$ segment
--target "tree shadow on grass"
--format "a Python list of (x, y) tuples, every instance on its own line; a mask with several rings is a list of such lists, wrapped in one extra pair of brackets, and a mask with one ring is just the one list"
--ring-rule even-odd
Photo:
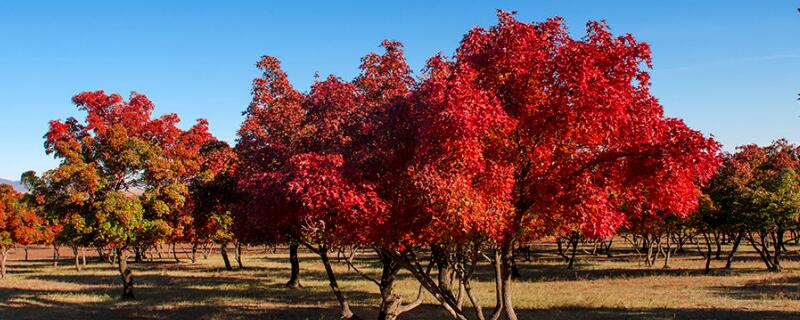
[(717, 294), (736, 299), (741, 300), (800, 300), (800, 276), (789, 276), (763, 280), (751, 281), (740, 287), (717, 287), (713, 288)]

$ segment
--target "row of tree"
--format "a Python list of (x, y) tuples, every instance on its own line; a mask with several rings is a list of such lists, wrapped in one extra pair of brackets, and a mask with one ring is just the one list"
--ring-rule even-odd
[[(380, 319), (391, 319), (420, 305), (422, 296), (405, 302), (394, 287), (398, 273), (405, 269), (455, 319), (466, 319), (465, 299), (471, 301), (478, 319), (487, 319), (469, 285), (478, 261), (485, 256), (495, 268), (496, 306), (488, 318), (516, 319), (512, 297), (515, 248), (543, 237), (572, 235), (576, 238), (606, 240), (621, 230), (675, 233), (670, 219), (696, 222), (690, 227), (703, 234), (719, 231), (747, 238), (779, 269), (780, 251), (769, 251), (781, 243), (783, 233), (796, 225), (795, 200), (797, 149), (782, 141), (768, 148), (746, 147), (736, 155), (721, 157), (717, 142), (687, 127), (681, 120), (667, 117), (649, 89), (650, 48), (629, 35), (613, 36), (603, 22), (588, 22), (586, 37), (574, 40), (559, 17), (538, 23), (520, 23), (511, 13), (500, 12), (498, 24), (488, 29), (476, 28), (467, 33), (452, 58), (440, 54), (429, 59), (422, 74), (416, 78), (406, 63), (400, 42), (384, 41), (384, 53), (362, 57), (359, 75), (350, 82), (334, 76), (316, 80), (308, 92), (297, 91), (289, 82), (277, 59), (266, 55), (257, 65), (262, 74), (253, 81), (251, 102), (233, 148), (211, 136), (203, 119), (186, 131), (179, 128), (177, 115), (152, 116), (153, 103), (135, 92), (128, 99), (101, 91), (77, 94), (72, 101), (87, 114), (85, 120), (52, 121), (44, 142), (46, 150), (62, 162), (39, 177), (28, 173), (24, 179), (31, 192), (24, 204), (12, 204), (24, 196), (8, 191), (14, 218), (38, 211), (39, 241), (82, 247), (111, 248), (116, 254), (123, 285), (123, 298), (133, 298), (133, 276), (127, 265), (128, 251), (138, 256), (149, 248), (167, 243), (221, 244), (224, 255), (228, 243), (243, 244), (289, 244), (291, 259), (291, 286), (299, 286), (298, 248), (302, 246), (321, 257), (344, 318), (356, 318), (331, 266), (330, 254), (344, 248), (368, 248), (374, 252), (383, 271), (377, 278), (353, 269), (372, 281), (381, 292)], [(28, 240), (13, 233), (8, 243), (25, 244)]]

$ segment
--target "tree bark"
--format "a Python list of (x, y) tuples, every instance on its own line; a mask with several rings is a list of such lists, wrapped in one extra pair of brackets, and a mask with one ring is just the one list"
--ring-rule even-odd
[(132, 272), (128, 267), (127, 262), (127, 256), (124, 249), (118, 248), (116, 250), (116, 255), (118, 258), (118, 264), (119, 270), (123, 285), (122, 300), (130, 300), (135, 299), (133, 292), (133, 286), (134, 280)]
[(738, 248), (743, 237), (743, 232), (740, 231), (737, 235), (734, 241), (733, 246), (726, 260), (725, 270), (726, 269), (731, 269), (735, 254), (738, 249)]
[(195, 241), (193, 244), (192, 242), (191, 255), (191, 262), (192, 264), (196, 263), (196, 256), (197, 248), (197, 244)]
[(80, 272), (82, 271), (81, 264), (80, 266), (79, 250), (77, 245), (73, 245), (72, 247), (74, 258), (75, 266), (77, 271)]
[[(496, 299), (495, 308), (490, 316), (490, 320), (498, 320), (502, 314), (503, 309), (504, 311), (503, 302), (503, 294), (502, 296), (503, 288), (502, 274), (501, 261), (501, 256), (499, 248), (494, 249), (494, 258), (492, 262), (494, 269), (495, 279)], [(558, 242), (560, 247), (560, 239)]]
[(573, 235), (570, 238), (571, 253), (568, 264), (567, 269), (569, 270), (573, 269), (576, 253), (578, 242), (578, 241), (577, 237)]
[(511, 267), (513, 256), (513, 240), (508, 240), (502, 245), (501, 252), (501, 272), (503, 285), (502, 292), (504, 312), (507, 320), (517, 320), (518, 318), (513, 307), (512, 280), (511, 275)]
[(23, 247), (24, 253), (24, 261), (29, 261), (29, 254), (28, 249), (29, 249), (28, 245), (26, 245)]
[(225, 266), (226, 270), (233, 270), (227, 252), (227, 243), (223, 242), (220, 246), (220, 250)]
[(381, 294), (381, 301), (378, 318), (380, 320), (395, 320), (401, 313), (402, 297), (395, 289), (395, 278), (400, 269), (399, 264), (395, 263), (390, 255), (381, 254), (381, 260), (383, 268), (379, 286)]
[(705, 259), (706, 257), (705, 266), (705, 273), (709, 273), (711, 269), (710, 266), (711, 261), (712, 257), (712, 249), (711, 242), (707, 233), (703, 232), (702, 234), (704, 238), (704, 240), (706, 244), (706, 249)]
[(671, 225), (667, 225), (666, 236), (666, 252), (664, 253), (665, 259), (663, 269), (669, 269), (669, 262), (671, 254)]
[(244, 268), (242, 261), (242, 247), (241, 243), (237, 241), (235, 245), (235, 258), (239, 268), (241, 269), (245, 269)]
[(181, 260), (178, 258), (176, 250), (176, 246), (175, 242), (172, 242), (171, 246), (171, 250), (173, 255), (174, 260), (178, 263), (181, 263)]
[(2, 256), (0, 263), (0, 278), (4, 278), (6, 274), (6, 264), (8, 252), (9, 248), (4, 247), (0, 249), (0, 253)]
[(335, 275), (329, 260), (327, 253), (327, 248), (322, 248), (318, 249), (318, 254), (322, 261), (326, 271), (329, 280), (329, 284), (337, 299), (340, 305), (341, 309), (341, 319), (359, 319), (351, 310), (346, 296), (340, 289), (337, 282)]
[(300, 281), (300, 268), (298, 251), (299, 249), (299, 244), (292, 242), (289, 247), (289, 259), (291, 267), (291, 273), (290, 278), (286, 285), (287, 287), (295, 289), (298, 288), (302, 288)]
[(60, 259), (58, 247), (56, 244), (53, 244), (53, 250), (54, 248), (53, 255), (53, 265), (54, 269), (58, 267), (58, 260)]

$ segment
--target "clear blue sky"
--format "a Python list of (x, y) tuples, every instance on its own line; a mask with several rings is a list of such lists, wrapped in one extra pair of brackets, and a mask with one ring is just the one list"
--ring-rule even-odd
[(387, 38), (403, 41), (411, 67), (419, 71), (426, 58), (438, 52), (452, 53), (465, 32), (475, 26), (489, 26), (495, 23), (495, 9), (516, 10), (521, 21), (539, 21), (558, 14), (566, 19), (574, 36), (582, 36), (586, 20), (605, 18), (615, 33), (629, 33), (651, 44), (654, 59), (653, 90), (671, 116), (681, 117), (694, 128), (713, 134), (728, 150), (745, 143), (765, 144), (781, 136), (800, 144), (800, 103), (796, 100), (800, 87), (800, 18), (798, 1), (526, 1), (493, 3), (489, 1), (396, 1), (392, 4), (346, 1), (292, 2), (159, 1), (99, 2), (0, 1), (0, 177), (17, 179), (22, 171), (33, 169), (41, 172), (57, 164), (44, 153), (42, 143), (48, 120), (78, 115), (69, 98), (79, 91), (102, 89), (125, 94), (133, 90), (146, 94), (157, 104), (156, 114), (176, 112), (187, 124), (200, 117), (210, 120), (212, 133), (232, 143), (249, 99), (250, 81), (257, 74), (254, 64), (262, 54), (278, 56), (294, 85), (305, 91), (317, 71), (323, 76), (332, 73), (349, 79), (356, 74), (360, 56), (377, 49), (381, 40)]

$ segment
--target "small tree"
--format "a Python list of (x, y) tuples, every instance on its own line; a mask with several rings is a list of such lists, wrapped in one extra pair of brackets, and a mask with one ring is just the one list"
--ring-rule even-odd
[(23, 195), (14, 190), (12, 186), (3, 183), (0, 187), (0, 254), (2, 257), (0, 261), (0, 277), (5, 277), (6, 273), (6, 261), (10, 249), (17, 245), (28, 245), (40, 239), (42, 235), (42, 220), (32, 207), (29, 207), (23, 199)]
[[(78, 93), (73, 99), (79, 110), (87, 112), (86, 120), (82, 122), (72, 117), (64, 121), (51, 121), (45, 144), (47, 152), (61, 161), (57, 168), (45, 173), (45, 179), (59, 196), (60, 218), (66, 229), (72, 228), (90, 236), (90, 242), (95, 245), (112, 247), (117, 253), (119, 270), (123, 285), (122, 299), (133, 299), (133, 275), (127, 264), (127, 250), (145, 240), (154, 239), (173, 230), (162, 215), (174, 211), (170, 206), (180, 204), (162, 200), (163, 190), (181, 190), (172, 183), (161, 183), (166, 174), (175, 168), (170, 165), (177, 160), (167, 158), (169, 150), (175, 141), (173, 132), (181, 132), (175, 126), (179, 120), (174, 114), (152, 119), (153, 103), (143, 95), (132, 93), (128, 100), (117, 94), (107, 95), (102, 91)], [(181, 198), (179, 192), (168, 196), (173, 200)], [(198, 131), (204, 130), (205, 122), (200, 120)], [(145, 196), (138, 195), (143, 188)], [(149, 213), (145, 216), (145, 204)]]

